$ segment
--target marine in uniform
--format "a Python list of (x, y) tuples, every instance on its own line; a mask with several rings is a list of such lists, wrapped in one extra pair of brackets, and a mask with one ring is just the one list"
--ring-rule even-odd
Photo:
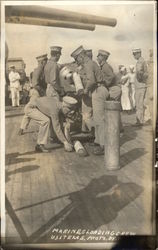
[[(67, 119), (71, 119), (75, 112), (75, 108), (77, 103), (77, 99), (68, 96), (64, 96), (62, 102), (58, 101), (56, 98), (50, 97), (43, 97), (36, 99), (36, 107), (45, 115), (50, 118), (52, 126), (53, 126), (54, 135), (56, 135), (59, 141), (64, 144), (64, 147), (66, 151), (71, 151), (73, 150), (73, 146), (71, 142), (71, 138), (69, 132), (69, 127), (66, 123)], [(65, 133), (62, 131), (65, 130)], [(67, 134), (67, 136), (64, 135)], [(65, 120), (65, 125), (64, 123)]]
[[(70, 140), (70, 132), (69, 128), (68, 123), (65, 122), (65, 127), (63, 126), (64, 122), (64, 118), (67, 119), (71, 119), (75, 111), (73, 109), (76, 104), (77, 104), (77, 100), (71, 97), (64, 97), (62, 102), (58, 101), (56, 98), (50, 97), (45, 97), (47, 96), (43, 97), (39, 97), (35, 99), (32, 99), (26, 106), (24, 111), (27, 116), (39, 124), (39, 131), (37, 139), (37, 144), (35, 148), (36, 151), (41, 152), (48, 152), (48, 150), (44, 147), (47, 143), (48, 138), (51, 127), (53, 127), (53, 132), (55, 137), (56, 135), (60, 142), (62, 142), (66, 151), (71, 151), (73, 150), (73, 146)], [(65, 133), (63, 131), (64, 129)]]
[(62, 47), (57, 46), (53, 46), (49, 49), (51, 49), (51, 56), (46, 65), (44, 69), (45, 80), (47, 85), (46, 94), (46, 96), (51, 97), (53, 97), (57, 99), (58, 100), (61, 98), (59, 97), (63, 95), (63, 88), (61, 87), (59, 74), (60, 68), (58, 64), (56, 63), (59, 61), (61, 54)]
[(108, 89), (109, 93), (110, 100), (120, 101), (121, 93), (121, 89), (120, 84), (116, 83), (116, 80), (114, 72), (112, 67), (108, 63), (107, 61), (110, 55), (111, 54), (107, 51), (103, 50), (100, 50), (98, 51), (97, 60), (100, 66), (101, 71), (104, 84), (107, 89)]
[(91, 93), (92, 92), (88, 91), (85, 93), (87, 86), (88, 83), (87, 80), (86, 74), (83, 63), (82, 53), (85, 52), (83, 46), (81, 46), (76, 49), (76, 50), (72, 52), (71, 57), (73, 57), (75, 61), (77, 66), (75, 71), (79, 74), (84, 88), (84, 93), (82, 96), (82, 109), (81, 107), (82, 113), (82, 132), (87, 132), (91, 131), (92, 127), (92, 100)]
[(136, 110), (136, 125), (139, 126), (143, 125), (144, 121), (144, 100), (146, 92), (147, 86), (147, 77), (148, 79), (147, 65), (144, 59), (141, 55), (141, 49), (133, 49), (132, 52), (134, 57), (137, 61), (136, 66), (136, 74), (135, 89), (136, 93), (135, 91)]
[(45, 82), (44, 69), (45, 66), (47, 62), (47, 54), (43, 54), (45, 55), (41, 55), (37, 57), (36, 58), (38, 63), (38, 67), (34, 69), (33, 73), (32, 74), (32, 84), (33, 88), (37, 89), (39, 92), (40, 96), (41, 96), (45, 95), (46, 87), (47, 87)]
[[(114, 101), (121, 101), (121, 89), (120, 78), (119, 80), (117, 75), (117, 79), (114, 73), (113, 68), (109, 65), (107, 61), (110, 55), (111, 54), (107, 51), (101, 49), (101, 50), (98, 51), (97, 60), (100, 67), (102, 77), (103, 85), (105, 86), (109, 93), (109, 95), (108, 99)], [(122, 123), (122, 121), (120, 118), (120, 132), (122, 132), (124, 131)], [(123, 65), (121, 65), (119, 66), (119, 70), (120, 72)], [(119, 77), (122, 77), (121, 73)]]
[[(74, 52), (76, 53), (77, 51), (77, 56), (78, 58), (82, 63), (85, 74), (84, 80), (85, 82), (85, 86), (84, 90), (85, 100), (87, 99), (87, 96), (92, 96), (92, 104), (93, 118), (93, 122), (91, 119), (91, 126), (94, 126), (95, 130), (95, 140), (94, 145), (98, 145), (98, 147), (94, 149), (94, 154), (99, 155), (104, 153), (104, 118), (105, 100), (108, 98), (109, 94), (107, 90), (102, 83), (102, 77), (100, 69), (97, 63), (96, 62), (91, 60), (87, 55), (83, 47), (81, 46)], [(87, 119), (85, 119), (85, 115), (83, 113), (83, 118), (87, 123)]]

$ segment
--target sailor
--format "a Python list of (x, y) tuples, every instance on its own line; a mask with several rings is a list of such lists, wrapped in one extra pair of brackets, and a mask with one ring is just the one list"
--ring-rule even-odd
[(18, 72), (17, 73), (16, 69), (14, 65), (11, 65), (10, 68), (9, 78), (10, 82), (10, 89), (11, 93), (12, 105), (13, 107), (21, 105), (20, 104), (20, 93), (19, 95), (20, 87), (20, 76)]
[(132, 108), (135, 109), (135, 77), (136, 79), (135, 71), (135, 67), (134, 65), (130, 65), (129, 68), (129, 72), (128, 74), (129, 78), (129, 82), (130, 94), (129, 92), (131, 101), (132, 105)]
[(121, 68), (125, 66), (123, 65), (119, 65), (118, 67), (118, 71), (115, 76), (115, 82), (117, 85), (121, 85), (121, 79), (122, 77)]
[(51, 49), (51, 56), (46, 65), (44, 69), (45, 79), (47, 85), (46, 94), (49, 97), (53, 97), (59, 100), (62, 95), (63, 97), (63, 89), (60, 84), (60, 82), (59, 73), (60, 69), (57, 63), (59, 61), (61, 54), (62, 47), (57, 46), (53, 46), (49, 49)]
[(146, 92), (147, 86), (147, 77), (148, 79), (147, 65), (143, 57), (142, 58), (142, 53), (140, 48), (136, 48), (138, 49), (133, 49), (132, 52), (134, 57), (137, 61), (136, 66), (136, 75), (135, 88), (135, 92), (136, 110), (136, 126), (142, 126), (144, 122), (144, 100)]
[(45, 79), (44, 74), (44, 68), (47, 62), (48, 58), (47, 59), (47, 54), (42, 54), (44, 55), (41, 55), (37, 57), (36, 58), (38, 63), (38, 67), (34, 69), (33, 73), (32, 74), (32, 84), (33, 88), (35, 88), (39, 90), (39, 92), (40, 96), (41, 96), (45, 95), (46, 87)]

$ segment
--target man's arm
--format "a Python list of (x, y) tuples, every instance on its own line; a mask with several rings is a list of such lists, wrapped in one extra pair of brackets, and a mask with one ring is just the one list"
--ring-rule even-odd
[(88, 63), (89, 64), (85, 64), (84, 67), (85, 72), (86, 76), (86, 83), (84, 92), (87, 93), (92, 89), (93, 89), (94, 85), (96, 85), (96, 80), (95, 73), (93, 65)]
[(54, 131), (56, 134), (58, 138), (64, 145), (65, 150), (69, 152), (73, 151), (73, 146), (70, 141), (67, 140), (64, 135), (61, 128), (59, 118), (57, 115), (52, 115), (51, 118), (52, 123)]
[(145, 81), (148, 77), (148, 69), (147, 64), (144, 60), (144, 66), (143, 64), (144, 68), (144, 72), (143, 77)]
[(39, 82), (41, 74), (41, 69), (40, 68), (36, 68), (33, 72), (32, 77), (32, 83), (33, 87), (39, 84)]
[(64, 144), (65, 141), (67, 141), (62, 131), (58, 115), (56, 114), (52, 115), (51, 116), (52, 125), (54, 130), (54, 131), (56, 134), (59, 140)]
[(56, 91), (60, 91), (59, 78), (59, 70), (58, 65), (54, 63), (51, 68), (49, 73), (50, 75), (50, 83), (54, 88)]

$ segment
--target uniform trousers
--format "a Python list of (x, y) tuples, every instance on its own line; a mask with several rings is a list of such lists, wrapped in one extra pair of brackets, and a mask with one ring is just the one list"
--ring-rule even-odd
[(28, 104), (25, 108), (25, 114), (22, 121), (21, 126), (22, 129), (25, 129), (27, 126), (30, 119), (34, 120), (39, 126), (39, 130), (37, 138), (37, 144), (47, 144), (48, 137), (49, 133), (50, 125), (50, 119), (36, 108), (34, 107), (30, 107), (32, 106)]
[(144, 121), (144, 100), (146, 92), (146, 87), (142, 88), (144, 87), (140, 88), (136, 88), (135, 96), (136, 106), (136, 116), (137, 122), (143, 123)]
[(146, 122), (152, 119), (153, 117), (153, 90), (152, 85), (148, 85), (147, 88), (145, 95), (144, 102), (145, 109), (144, 114), (144, 122)]
[(82, 100), (82, 131), (86, 132), (87, 130), (90, 131), (91, 131), (91, 129), (93, 125), (92, 122), (93, 124), (92, 119), (93, 121), (92, 114), (92, 97), (91, 97), (88, 95), (83, 95)]
[(12, 106), (19, 106), (20, 98), (19, 89), (14, 87), (12, 87), (10, 88), (11, 92)]
[(107, 89), (107, 88), (102, 85), (98, 85), (98, 86), (92, 93), (92, 101), (93, 115), (93, 119), (95, 130), (95, 143), (99, 144), (100, 146), (104, 146), (104, 133), (105, 133), (104, 129), (104, 125), (105, 107), (105, 102), (108, 98), (109, 97), (109, 93)]

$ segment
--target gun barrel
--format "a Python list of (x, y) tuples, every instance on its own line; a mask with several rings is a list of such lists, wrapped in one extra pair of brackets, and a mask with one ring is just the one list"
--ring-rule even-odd
[(6, 15), (7, 17), (12, 16), (19, 16), (28, 17), (48, 19), (59, 20), (66, 21), (83, 23), (88, 24), (94, 24), (99, 25), (112, 26), (112, 27), (116, 26), (117, 20), (114, 18), (102, 17), (93, 15), (85, 14), (69, 11), (62, 10), (51, 8), (39, 6), (35, 6), (31, 5), (33, 6), (6, 6)]
[(9, 16), (11, 17), (6, 17), (6, 22), (9, 23), (24, 24), (33, 25), (48, 26), (64, 28), (80, 29), (94, 31), (95, 29), (95, 25), (93, 24), (88, 24), (76, 22), (77, 23), (72, 22), (57, 20), (46, 19), (38, 18), (29, 17), (17, 16)]

